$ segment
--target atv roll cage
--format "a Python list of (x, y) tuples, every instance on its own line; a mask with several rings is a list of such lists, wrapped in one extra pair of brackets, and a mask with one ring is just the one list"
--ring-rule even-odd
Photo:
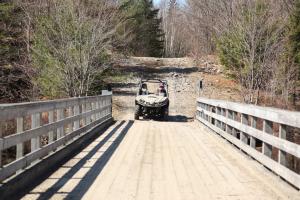
[(168, 82), (166, 80), (156, 79), (143, 79), (140, 81), (138, 95), (142, 95), (143, 92), (142, 91), (143, 88), (146, 87), (145, 89), (147, 89), (147, 85), (145, 86), (146, 83), (162, 83), (166, 91), (166, 97), (170, 96), (168, 94)]

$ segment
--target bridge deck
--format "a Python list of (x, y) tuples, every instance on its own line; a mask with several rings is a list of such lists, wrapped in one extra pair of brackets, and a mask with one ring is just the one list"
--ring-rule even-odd
[(299, 192), (274, 175), (255, 161), (249, 158), (217, 135), (210, 132), (196, 123), (186, 123), (143, 121), (126, 121), (117, 123), (100, 136), (83, 151), (77, 155), (24, 197), (24, 199), (74, 199), (82, 198), (87, 199), (123, 200), (130, 199), (160, 199), (164, 200), (215, 199), (296, 199), (300, 197)]

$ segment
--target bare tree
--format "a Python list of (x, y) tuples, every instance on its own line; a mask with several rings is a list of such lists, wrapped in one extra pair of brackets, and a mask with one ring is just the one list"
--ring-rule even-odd
[[(89, 0), (85, 1), (77, 0), (56, 0), (51, 2), (51, 7), (47, 4), (40, 4), (44, 7), (39, 14), (34, 15), (31, 10), (27, 10), (27, 13), (34, 17), (35, 23), (33, 44), (31, 47), (35, 63), (42, 74), (49, 79), (55, 79), (59, 81), (62, 88), (69, 96), (78, 96), (87, 95), (96, 71), (101, 71), (104, 67), (102, 58), (110, 48), (112, 41), (112, 37), (115, 32), (117, 24), (115, 19), (118, 14), (118, 8), (116, 2), (103, 0), (97, 1)], [(45, 6), (49, 6), (49, 8), (44, 10)]]
[[(181, 50), (178, 46), (185, 47), (181, 54), (191, 54), (197, 56), (220, 53), (218, 48), (222, 46), (224, 50), (229, 52), (238, 50), (240, 53), (232, 52), (227, 55), (229, 60), (238, 60), (236, 68), (230, 68), (240, 82), (243, 95), (246, 102), (257, 103), (262, 92), (267, 93), (274, 99), (280, 93), (287, 100), (294, 84), (296, 71), (292, 64), (284, 58), (287, 40), (287, 26), (289, 18), (293, 9), (294, 0), (269, 0), (267, 1), (255, 0), (186, 0), (186, 4), (179, 6), (174, 6), (174, 1), (170, 0), (162, 4), (162, 14), (164, 21), (164, 27), (166, 34), (166, 56), (175, 55)], [(220, 44), (220, 41), (225, 38), (229, 39)], [(236, 49), (233, 48), (231, 43), (237, 44)]]
[(187, 42), (187, 33), (185, 27), (186, 20), (186, 16), (182, 8), (178, 4), (176, 0), (162, 0), (160, 6), (160, 13), (161, 17), (163, 20), (163, 28), (165, 35), (165, 56), (168, 57), (177, 57), (184, 56), (188, 53), (187, 50), (188, 45)]

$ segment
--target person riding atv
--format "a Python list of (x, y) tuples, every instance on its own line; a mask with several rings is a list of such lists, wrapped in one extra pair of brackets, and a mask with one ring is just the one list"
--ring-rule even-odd
[[(150, 117), (167, 119), (169, 110), (168, 86), (167, 82), (168, 81), (156, 79), (152, 79), (150, 80), (142, 80), (139, 85), (139, 89), (135, 100), (135, 112), (134, 117), (137, 121), (138, 120), (140, 116), (145, 117)], [(149, 91), (148, 86), (148, 84), (152, 84), (159, 85), (158, 89), (154, 92)]]
[(161, 83), (158, 90), (158, 95), (160, 96), (164, 96), (164, 98), (167, 94), (166, 90), (163, 83)]

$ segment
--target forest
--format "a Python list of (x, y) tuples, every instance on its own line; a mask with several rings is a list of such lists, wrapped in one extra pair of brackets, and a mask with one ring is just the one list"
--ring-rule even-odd
[(96, 77), (112, 65), (113, 60), (120, 55), (137, 55), (163, 57), (163, 35), (160, 25), (161, 21), (158, 16), (159, 10), (154, 8), (152, 1), (144, 0), (126, 0), (122, 1), (94, 0), (19, 0), (7, 0), (0, 3), (0, 90), (1, 102), (15, 102), (26, 101), (42, 97), (49, 99), (53, 98), (83, 96), (91, 93), (90, 89)]
[(18, 102), (44, 98), (51, 99), (56, 98), (82, 96), (94, 94), (93, 87), (103, 72), (113, 67), (115, 61), (125, 56), (166, 57), (191, 57), (196, 60), (206, 55), (215, 55), (226, 70), (225, 74), (227, 78), (232, 79), (240, 84), (244, 102), (258, 105), (264, 98), (273, 103), (295, 106), (299, 103), (300, 81), (300, 0), (187, 0), (183, 1), (169, 0), (161, 0), (155, 6), (152, 0), (0, 0), (0, 102)]
[(174, 0), (160, 2), (160, 6), (163, 29), (165, 33), (165, 56), (174, 57), (186, 56), (186, 55), (198, 57), (205, 55), (216, 55), (222, 64), (226, 69), (227, 76), (239, 82), (245, 103), (260, 104), (261, 100), (266, 98), (272, 103), (278, 100), (280, 105), (295, 105), (299, 99), (299, 74), (300, 16), (300, 0), (218, 0), (214, 1), (206, 0), (186, 0), (184, 6)]

